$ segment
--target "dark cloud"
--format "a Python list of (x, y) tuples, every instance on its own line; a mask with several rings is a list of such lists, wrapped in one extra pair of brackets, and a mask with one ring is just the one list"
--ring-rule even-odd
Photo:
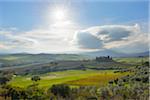
[(77, 42), (78, 43), (80, 48), (84, 48), (87, 49), (85, 48), (94, 49), (101, 48), (102, 46), (102, 41), (101, 41), (95, 36), (87, 32), (79, 32), (76, 34)]
[(104, 39), (105, 42), (116, 41), (121, 40), (127, 37), (133, 33), (133, 29), (128, 28), (130, 27), (119, 25), (121, 26), (117, 25), (108, 25), (106, 26), (102, 26), (104, 27), (99, 26), (99, 31), (95, 34), (98, 36), (103, 35), (107, 35), (107, 39)]
[[(105, 34), (107, 34), (108, 36), (107, 38), (109, 38), (109, 40), (108, 40), (110, 42), (110, 41), (118, 41), (118, 40), (122, 40), (123, 38), (128, 37), (130, 35), (131, 31), (128, 31), (122, 28), (115, 28), (113, 29), (112, 27), (111, 29), (106, 29), (102, 31), (105, 31)], [(103, 34), (101, 32), (98, 33)], [(106, 41), (107, 41), (107, 40)]]

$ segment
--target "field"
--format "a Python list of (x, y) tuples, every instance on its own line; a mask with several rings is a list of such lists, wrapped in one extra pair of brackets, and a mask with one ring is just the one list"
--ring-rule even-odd
[(101, 86), (99, 87), (108, 85), (108, 82), (112, 80), (114, 80), (118, 78), (120, 78), (126, 75), (130, 74), (132, 74), (128, 72), (124, 73), (115, 73), (112, 71), (105, 71), (107, 72), (104, 71), (97, 74), (98, 75), (93, 75), (88, 77), (77, 80), (75, 80), (67, 82), (67, 84), (71, 85), (82, 86)]
[[(15, 66), (11, 67), (18, 73), (25, 73), (28, 71), (29, 71), (27, 75), (17, 74), (19, 75), (14, 75), (12, 79), (9, 83), (10, 85), (18, 87), (25, 88), (33, 84), (33, 81), (31, 81), (31, 77), (35, 75), (34, 74), (38, 73), (41, 79), (41, 80), (36, 83), (39, 83), (39, 87), (43, 88), (47, 88), (54, 84), (67, 84), (73, 86), (103, 86), (108, 84), (108, 82), (117, 78), (122, 78), (120, 77), (125, 76), (131, 73), (114, 73), (115, 70), (120, 70), (120, 68), (123, 68), (124, 69), (132, 67), (130, 64), (136, 64), (141, 63), (142, 59), (144, 61), (148, 61), (148, 57), (142, 58), (135, 57), (129, 58), (114, 58), (114, 61), (108, 62), (97, 62), (93, 60), (85, 61), (79, 61), (81, 60), (75, 61), (57, 61), (57, 65), (52, 63), (47, 63), (41, 64), (41, 60), (39, 60), (34, 66), (34, 63), (25, 63), (27, 62), (29, 58), (27, 57), (32, 57), (32, 61), (30, 58), (30, 62), (34, 62), (36, 58), (36, 60), (43, 58), (42, 59), (52, 58), (47, 55), (46, 55), (40, 54), (42, 55), (14, 55), (2, 57), (4, 59), (2, 60), (13, 61), (13, 63), (17, 63), (19, 62), (15, 62), (19, 59), (21, 60), (22, 58), (23, 66), (23, 67), (20, 65), (16, 67)], [(58, 55), (60, 57), (61, 56), (64, 58), (71, 57), (76, 57), (76, 55), (64, 55)], [(53, 56), (57, 56), (57, 55), (53, 55)], [(10, 70), (10, 68), (8, 67), (9, 69), (7, 70)], [(29, 67), (24, 67), (25, 66), (27, 66)]]
[(122, 58), (114, 58), (115, 61), (124, 63), (133, 64), (141, 64), (143, 62), (149, 61), (149, 57), (142, 57), (144, 58), (140, 57), (126, 57)]
[[(115, 97), (111, 100), (129, 100), (135, 98), (139, 100), (147, 100), (149, 92), (148, 91), (149, 82), (148, 71), (149, 66), (148, 57), (140, 58), (142, 57), (114, 58), (112, 59), (108, 57), (101, 57), (93, 59), (85, 59), (79, 60), (82, 56), (72, 55), (49, 55), (42, 54), (38, 55), (16, 55), (6, 56), (0, 57), (0, 77), (0, 83), (1, 81), (0, 90), (0, 95), (1, 93), (0, 99), (8, 98), (5, 100), (10, 100), (10, 98), (16, 100), (27, 98), (25, 99), (42, 100), (48, 100), (52, 97), (52, 100), (68, 100), (68, 96), (70, 100), (87, 100), (90, 98), (98, 98), (95, 100), (99, 100), (99, 98), (106, 98), (103, 100), (109, 100), (113, 97)], [(68, 58), (64, 60), (55, 60), (59, 58), (60, 57), (64, 58)], [(35, 75), (39, 80), (35, 79)]]
[[(98, 86), (98, 85), (102, 86), (107, 84), (108, 82), (109, 81), (114, 79), (119, 78), (128, 74), (130, 73), (114, 73), (113, 71), (109, 70), (102, 71), (96, 70), (84, 70), (86, 71), (80, 70), (67, 70), (69, 71), (53, 72), (41, 75), (41, 80), (37, 83), (39, 83), (39, 87), (46, 88), (47, 88), (54, 84), (58, 84), (63, 83), (68, 84), (72, 86), (84, 86), (82, 85), (88, 86), (86, 85), (91, 86)], [(31, 76), (17, 76), (13, 78), (12, 81), (9, 82), (10, 85), (15, 86), (21, 87), (24, 88), (34, 83), (31, 80)]]

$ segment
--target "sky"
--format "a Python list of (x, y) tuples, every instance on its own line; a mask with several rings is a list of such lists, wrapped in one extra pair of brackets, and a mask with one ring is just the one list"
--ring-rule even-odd
[(149, 50), (148, 44), (149, 40), (148, 37), (148, 33), (149, 25), (148, 27), (149, 19), (148, 20), (149, 12), (148, 14), (149, 6), (149, 0), (75, 0), (77, 1), (69, 0), (15, 0), (0, 0), (0, 53), (18, 53), (22, 52), (35, 53), (76, 53), (94, 51), (99, 51), (107, 49), (119, 52), (128, 53), (133, 53), (144, 52)]

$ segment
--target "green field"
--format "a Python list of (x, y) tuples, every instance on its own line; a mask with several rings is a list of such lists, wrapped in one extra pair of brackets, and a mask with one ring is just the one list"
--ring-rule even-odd
[(142, 57), (144, 58), (136, 57), (126, 57), (122, 58), (114, 58), (115, 61), (124, 63), (135, 64), (141, 64), (142, 62), (149, 61), (149, 57)]
[[(113, 71), (109, 70), (102, 71), (96, 70), (85, 70), (87, 71), (79, 70), (67, 70), (69, 71), (53, 72), (41, 75), (41, 79), (42, 80), (38, 81), (39, 85), (39, 87), (43, 88), (47, 88), (54, 84), (58, 84), (63, 83), (68, 84), (72, 86), (77, 86), (88, 85), (92, 86), (92, 85), (96, 86), (99, 85), (103, 86), (101, 85), (106, 85), (108, 82), (109, 81), (126, 75), (130, 73), (113, 73)], [(13, 86), (17, 86), (23, 88), (25, 88), (30, 85), (34, 83), (31, 80), (31, 76), (15, 76), (17, 77), (13, 77), (12, 81), (9, 82), (9, 84)]]

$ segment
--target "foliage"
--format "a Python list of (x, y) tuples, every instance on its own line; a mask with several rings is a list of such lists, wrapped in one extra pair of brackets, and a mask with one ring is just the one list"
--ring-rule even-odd
[(31, 77), (31, 80), (36, 82), (42, 79), (40, 77), (36, 75), (36, 76)]
[(29, 96), (26, 98), (30, 99), (35, 100), (43, 100), (47, 97), (44, 95), (44, 91), (38, 87), (38, 84), (33, 84), (29, 86), (26, 88), (26, 94)]
[(149, 82), (148, 75), (149, 77), (148, 67), (150, 66), (139, 66), (134, 69), (131, 70), (134, 71), (135, 74), (131, 75), (128, 75), (117, 80), (113, 80), (114, 84), (110, 84), (109, 86), (102, 88), (101, 87), (100, 94), (102, 99), (107, 99), (116, 100), (120, 99), (118, 100), (125, 100), (123, 99), (128, 100), (132, 99), (141, 100), (148, 100), (149, 96)]
[(64, 98), (69, 97), (70, 94), (70, 90), (71, 91), (69, 86), (67, 85), (61, 84), (57, 84), (59, 85), (54, 85), (50, 88), (51, 92), (52, 93), (57, 96), (58, 94), (58, 96), (62, 96)]
[(1, 84), (6, 84), (9, 80), (9, 78), (5, 77), (0, 77), (0, 84), (3, 85)]

